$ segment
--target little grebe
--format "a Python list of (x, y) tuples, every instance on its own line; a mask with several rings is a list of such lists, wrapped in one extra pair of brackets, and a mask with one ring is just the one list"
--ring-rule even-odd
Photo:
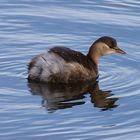
[(117, 43), (115, 39), (111, 37), (105, 36), (96, 40), (91, 46), (87, 55), (85, 55), (80, 52), (64, 47), (56, 47), (52, 48), (47, 52), (39, 55), (33, 58), (29, 64), (28, 69), (28, 78), (29, 82), (58, 83), (66, 83), (85, 82), (95, 80), (98, 76), (98, 68), (99, 58), (104, 55), (115, 53), (118, 53), (125, 54), (125, 52), (119, 48), (117, 47)]

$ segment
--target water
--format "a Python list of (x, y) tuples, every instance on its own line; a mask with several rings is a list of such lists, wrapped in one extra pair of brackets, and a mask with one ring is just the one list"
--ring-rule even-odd
[[(86, 0), (68, 1), (46, 0), (0, 0), (0, 7), (0, 82), (0, 140), (20, 140), (24, 139), (28, 140), (32, 139), (49, 140), (91, 140), (95, 139), (100, 140), (118, 140), (123, 139), (132, 140), (136, 140), (140, 139), (140, 91), (139, 87), (140, 81), (139, 65), (140, 59), (139, 35), (140, 31), (140, 2), (137, 0), (102, 0), (98, 1)], [(126, 51), (128, 55), (113, 55), (102, 58), (100, 62), (100, 75), (99, 82), (87, 92), (87, 87), (83, 86), (78, 88), (68, 87), (45, 87), (42, 85), (29, 85), (26, 80), (27, 74), (27, 65), (31, 58), (36, 55), (45, 51), (49, 48), (56, 45), (66, 46), (82, 52), (86, 54), (90, 45), (94, 40), (103, 35), (108, 35), (116, 38), (120, 47)], [(84, 90), (86, 94), (81, 94)]]

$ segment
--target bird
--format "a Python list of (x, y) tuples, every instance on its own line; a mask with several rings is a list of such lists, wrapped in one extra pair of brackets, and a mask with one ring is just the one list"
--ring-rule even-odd
[(82, 53), (71, 49), (70, 48), (58, 46), (51, 48), (47, 51), (34, 57), (30, 62), (28, 66), (28, 78), (27, 78), (29, 82), (44, 83), (63, 83), (70, 84), (68, 83), (86, 82), (90, 82), (97, 79), (99, 75), (98, 69), (99, 61), (100, 57), (110, 54), (115, 53), (126, 54), (126, 52), (118, 47), (116, 39), (112, 37), (108, 36), (102, 36), (93, 42), (86, 56)]

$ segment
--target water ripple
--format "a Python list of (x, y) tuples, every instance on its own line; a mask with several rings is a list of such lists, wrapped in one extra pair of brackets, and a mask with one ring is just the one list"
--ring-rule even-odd
[[(74, 1), (40, 0), (30, 1), (24, 0), (16, 0), (11, 2), (8, 0), (0, 0), (0, 39), (1, 43), (0, 50), (0, 118), (0, 137), (2, 140), (21, 139), (66, 139), (71, 140), (86, 139), (119, 140), (117, 139), (137, 140), (139, 139), (140, 123), (139, 117), (140, 111), (139, 107), (140, 105), (140, 91), (139, 87), (140, 81), (139, 79), (140, 75), (139, 71), (140, 67), (139, 63), (140, 61), (139, 33), (140, 21), (140, 0), (120, 0), (116, 1), (108, 0), (101, 1), (83, 0)], [(88, 94), (77, 99), (75, 97), (72, 102), (68, 101), (64, 102), (54, 111), (50, 112), (42, 105), (43, 95), (38, 93), (31, 95), (30, 89), (28, 88), (26, 79), (27, 75), (27, 67), (28, 63), (32, 57), (47, 50), (51, 47), (57, 45), (67, 46), (86, 54), (89, 47), (95, 39), (103, 35), (108, 35), (116, 37), (120, 47), (124, 49), (127, 53), (127, 55), (113, 55), (102, 58), (99, 69), (100, 76), (99, 81), (100, 90), (102, 93), (97, 100)], [(101, 102), (96, 102), (105, 99), (108, 101), (113, 101), (117, 104), (116, 108), (110, 108), (106, 111), (101, 109)], [(51, 92), (49, 101), (53, 98), (55, 102), (59, 96)], [(65, 98), (67, 91), (64, 95), (60, 99)], [(34, 87), (37, 91), (37, 86)]]

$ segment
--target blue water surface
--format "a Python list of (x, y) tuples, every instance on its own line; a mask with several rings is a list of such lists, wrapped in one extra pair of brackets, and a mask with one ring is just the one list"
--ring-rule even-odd
[[(72, 0), (70, 1), (62, 0), (2, 0), (0, 2), (0, 140), (48, 140), (119, 140), (123, 139), (130, 140), (139, 140), (140, 138), (140, 82), (140, 56), (140, 41), (139, 37), (140, 31), (140, 0), (102, 0), (98, 1), (86, 0)], [(86, 54), (93, 41), (104, 35), (112, 36), (117, 39), (119, 46), (127, 52), (127, 55), (122, 55), (116, 54), (104, 57), (100, 60), (99, 71), (100, 75), (99, 80), (95, 87), (85, 94), (82, 94), (86, 87), (83, 86), (79, 89), (71, 87), (49, 87), (41, 85), (30, 85), (27, 81), (27, 66), (32, 57), (43, 52), (56, 45), (66, 46)]]

